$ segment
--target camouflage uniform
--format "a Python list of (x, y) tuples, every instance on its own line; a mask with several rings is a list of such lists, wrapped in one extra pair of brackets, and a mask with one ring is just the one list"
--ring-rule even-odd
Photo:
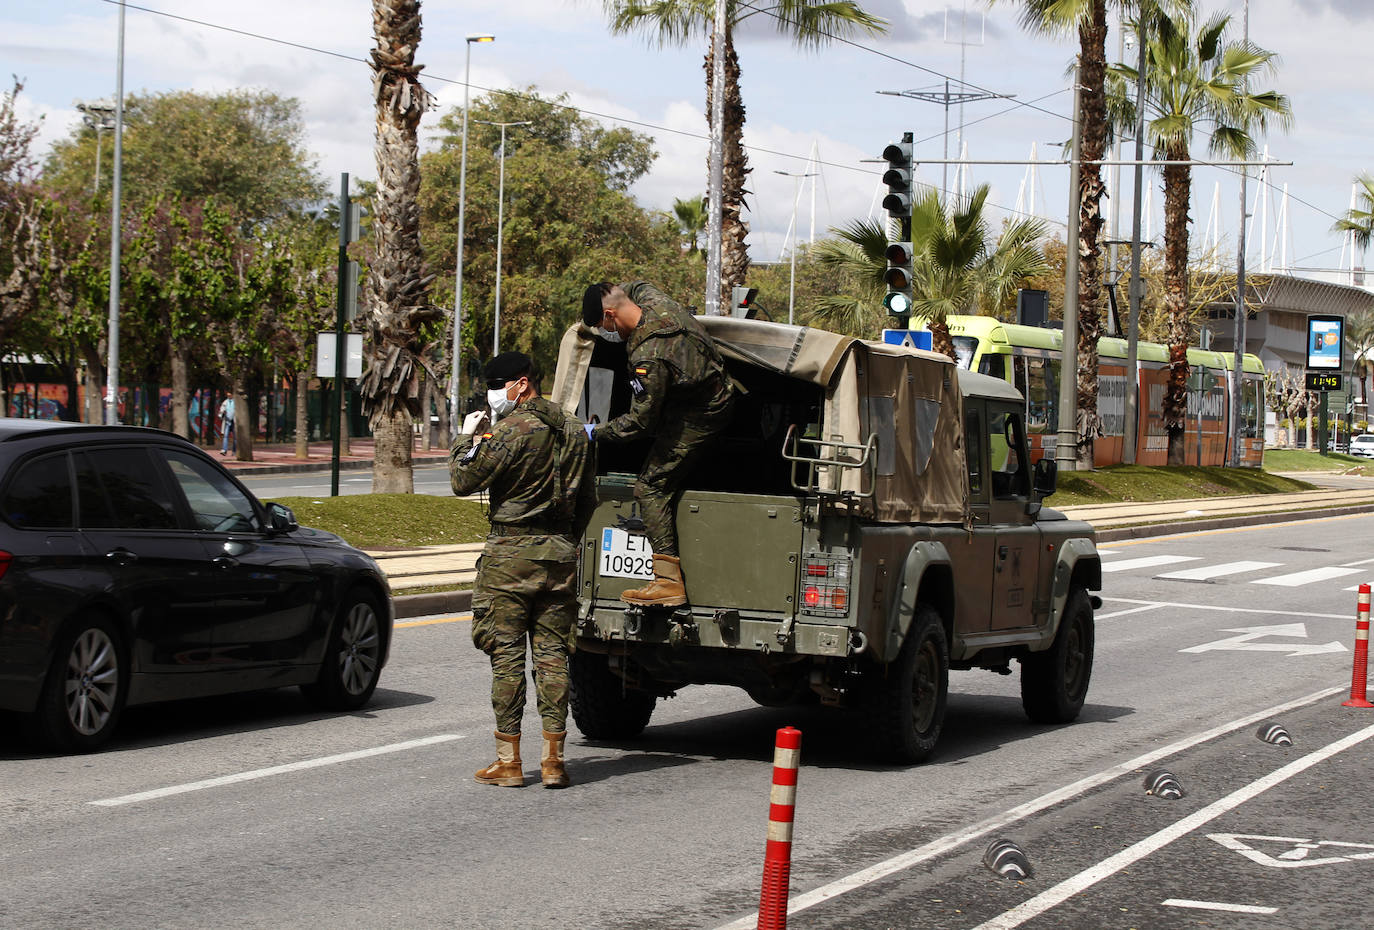
[(542, 397), (522, 402), (475, 445), (472, 435), (459, 435), (450, 452), (449, 463), (453, 493), (464, 496), (482, 488), (489, 491), (492, 527), (479, 563), (473, 602), (473, 643), (490, 656), (493, 674), (492, 703), (500, 733), (520, 734), (526, 691), (524, 671), (527, 639), (533, 658), (538, 707), (545, 732), (564, 732), (569, 700), (568, 658), (576, 609), (576, 526), (589, 513), (595, 486), (585, 478), (590, 452), (582, 424)]
[(654, 441), (633, 489), (655, 554), (676, 556), (678, 552), (670, 500), (713, 437), (728, 424), (734, 391), (717, 347), (693, 315), (649, 283), (637, 282), (621, 285), (630, 300), (644, 311), (639, 324), (626, 341), (632, 401), (630, 411), (595, 430), (597, 442), (622, 442), (653, 435)]

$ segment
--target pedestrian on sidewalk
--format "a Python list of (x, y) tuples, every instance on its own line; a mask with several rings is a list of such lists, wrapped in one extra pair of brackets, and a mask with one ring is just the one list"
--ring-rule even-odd
[(563, 755), (569, 699), (569, 645), (576, 613), (576, 563), (579, 540), (595, 500), (590, 472), (590, 443), (581, 423), (539, 394), (539, 376), (528, 354), (506, 351), (485, 365), (489, 405), (498, 422), (490, 425), (486, 408), (468, 414), (449, 454), (452, 491), (461, 497), (482, 489), (488, 491), (491, 526), (479, 564), (472, 602), (474, 644), (490, 657), (497, 760), (475, 774), (478, 783), (511, 787), (525, 784), (519, 745), (526, 694), (526, 643), (532, 655), (537, 703), (543, 726), (541, 780), (546, 789), (569, 786)]
[(235, 401), (232, 394), (223, 399), (219, 407), (218, 413), (221, 421), (220, 425), (222, 434), (221, 455), (225, 456), (232, 450), (236, 455), (237, 447), (235, 429)]

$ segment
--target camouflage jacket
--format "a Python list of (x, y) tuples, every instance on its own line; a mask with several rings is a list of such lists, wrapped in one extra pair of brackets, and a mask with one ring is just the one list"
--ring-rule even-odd
[(645, 281), (621, 285), (628, 296), (643, 312), (641, 320), (627, 340), (628, 366), (632, 395), (631, 410), (595, 430), (598, 441), (627, 441), (654, 433), (661, 422), (679, 419), (711, 418), (729, 408), (734, 390), (719, 351), (700, 323), (690, 312)]
[(452, 488), (456, 495), (466, 495), (485, 489), (489, 494), (489, 515), (494, 527), (487, 548), (519, 548), (521, 557), (538, 560), (570, 560), (576, 555), (576, 539), (594, 507), (594, 484), (589, 469), (591, 450), (581, 423), (541, 396), (523, 402), (474, 443), (473, 435), (458, 435), (448, 456)]

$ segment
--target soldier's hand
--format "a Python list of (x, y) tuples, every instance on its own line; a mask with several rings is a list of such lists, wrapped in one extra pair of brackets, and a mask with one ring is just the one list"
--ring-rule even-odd
[(488, 412), (485, 410), (477, 410), (467, 415), (464, 420), (462, 426), (462, 433), (468, 435), (472, 435), (480, 431), (483, 424), (488, 418)]

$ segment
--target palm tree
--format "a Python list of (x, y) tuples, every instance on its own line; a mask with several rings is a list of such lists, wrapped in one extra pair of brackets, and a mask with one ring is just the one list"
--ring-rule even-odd
[(1045, 224), (1035, 217), (1007, 223), (1000, 236), (993, 240), (983, 214), (990, 187), (981, 184), (967, 199), (958, 199), (947, 205), (933, 188), (923, 195), (912, 207), (914, 317), (924, 320), (932, 334), (933, 350), (957, 358), (947, 323), (948, 315), (991, 312), (1030, 277), (1047, 272), (1048, 265), (1037, 243), (1045, 235)]
[(1355, 182), (1359, 187), (1357, 198), (1357, 205), (1349, 209), (1332, 227), (1332, 231), (1353, 233), (1355, 244), (1361, 250), (1367, 249), (1371, 240), (1374, 236), (1374, 175), (1365, 173), (1356, 177)]
[[(770, 19), (777, 30), (803, 49), (816, 49), (836, 38), (845, 38), (862, 33), (873, 35), (884, 33), (887, 22), (864, 11), (854, 0), (763, 0), (759, 2), (728, 0), (724, 43), (723, 148), (721, 306), (727, 306), (731, 286), (744, 285), (749, 263), (745, 240), (749, 228), (742, 218), (746, 177), (750, 171), (742, 140), (745, 110), (740, 93), (740, 68), (734, 42), (735, 28), (758, 14)], [(660, 45), (682, 45), (703, 35), (709, 42), (714, 30), (714, 0), (602, 0), (613, 34), (642, 30), (655, 36)], [(712, 117), (714, 60), (710, 48), (705, 57), (708, 127)]]
[(1367, 386), (1369, 375), (1374, 368), (1374, 326), (1374, 312), (1367, 310), (1361, 310), (1347, 316), (1345, 328), (1347, 343), (1352, 361), (1352, 373), (1357, 379), (1360, 386), (1361, 403), (1368, 406)]
[(376, 44), (371, 56), (376, 117), (375, 153), (377, 174), (373, 213), (374, 246), (366, 286), (367, 367), (359, 387), (376, 441), (373, 492), (413, 493), (412, 450), (412, 419), (420, 414), (421, 370), (427, 367), (429, 347), (420, 334), (425, 323), (443, 318), (442, 311), (427, 304), (427, 290), (433, 276), (424, 274), (419, 236), (417, 201), (420, 187), (417, 140), (418, 121), (433, 99), (420, 83), (414, 56), (421, 36), (420, 0), (373, 0), (373, 22)]
[[(1210, 130), (1209, 151), (1216, 156), (1241, 158), (1255, 150), (1253, 130), (1265, 131), (1271, 121), (1284, 129), (1292, 122), (1289, 98), (1274, 91), (1249, 92), (1246, 79), (1275, 71), (1276, 55), (1252, 44), (1226, 41), (1229, 16), (1216, 15), (1201, 23), (1192, 12), (1159, 17), (1146, 41), (1145, 103), (1147, 110), (1146, 131), (1157, 159), (1182, 163), (1163, 166), (1165, 205), (1165, 306), (1169, 321), (1170, 372), (1162, 410), (1168, 435), (1168, 464), (1183, 465), (1188, 369), (1186, 350), (1191, 337), (1188, 274), (1188, 214), (1191, 192), (1191, 143), (1197, 130)], [(1135, 68), (1121, 63), (1109, 70), (1114, 113), (1121, 113), (1124, 125), (1135, 125), (1135, 106), (1127, 85), (1133, 87), (1138, 75)]]
[(690, 254), (697, 254), (699, 250), (699, 239), (707, 224), (708, 199), (704, 196), (699, 198), (675, 199), (673, 206), (673, 216), (686, 243)]
[(876, 338), (886, 316), (882, 303), (886, 290), (885, 276), (887, 268), (886, 253), (888, 238), (886, 223), (878, 220), (853, 220), (847, 227), (830, 229), (835, 237), (822, 240), (812, 248), (811, 254), (835, 284), (813, 300), (802, 311), (802, 320), (807, 325), (866, 338)]

